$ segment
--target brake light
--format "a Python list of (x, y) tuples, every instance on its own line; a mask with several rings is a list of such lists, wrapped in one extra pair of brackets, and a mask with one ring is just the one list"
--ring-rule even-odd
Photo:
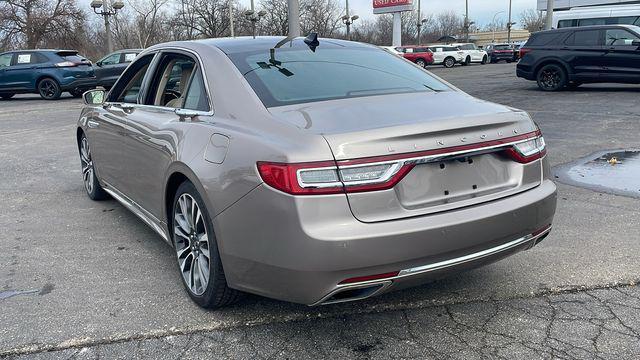
[(541, 158), (546, 154), (546, 146), (544, 140), (539, 130), (534, 132), (507, 138), (478, 143), (418, 152), (397, 154), (349, 160), (295, 163), (257, 162), (257, 169), (263, 181), (268, 185), (276, 189), (292, 195), (309, 195), (351, 193), (386, 190), (395, 187), (416, 165), (436, 161), (440, 161), (445, 158), (453, 158), (463, 156), (479, 151), (491, 151), (505, 154), (510, 158), (520, 163), (528, 163)]
[(519, 57), (522, 58), (528, 53), (529, 53), (534, 49), (528, 48), (521, 48), (519, 51)]
[(79, 64), (69, 61), (63, 61), (65, 62), (60, 62), (55, 64), (56, 67), (74, 67), (78, 65)]
[(529, 163), (538, 159), (542, 158), (546, 153), (546, 144), (544, 139), (542, 135), (539, 136), (526, 141), (514, 144), (512, 147), (506, 150), (506, 154), (515, 161), (522, 163)]

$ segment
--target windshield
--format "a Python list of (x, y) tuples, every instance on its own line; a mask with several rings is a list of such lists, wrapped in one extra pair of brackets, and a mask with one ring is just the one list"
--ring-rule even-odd
[(314, 53), (307, 46), (301, 47), (276, 49), (272, 59), (268, 51), (258, 51), (231, 54), (230, 58), (243, 74), (253, 89), (266, 107), (271, 107), (326, 100), (399, 93), (409, 93), (431, 91), (443, 91), (451, 89), (427, 73), (403, 59), (378, 49), (369, 47), (347, 48), (335, 46), (326, 43), (319, 46)]

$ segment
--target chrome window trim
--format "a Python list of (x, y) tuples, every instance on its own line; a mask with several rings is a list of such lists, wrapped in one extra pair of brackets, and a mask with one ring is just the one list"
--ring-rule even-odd
[[(156, 56), (163, 53), (175, 51), (179, 52), (181, 51), (186, 52), (194, 56), (196, 59), (198, 67), (201, 71), (203, 78), (207, 100), (210, 110), (205, 112), (191, 109), (184, 109), (197, 113), (197, 116), (213, 116), (215, 112), (211, 95), (208, 78), (205, 70), (204, 69), (202, 59), (198, 53), (190, 49), (173, 46), (171, 47), (165, 47), (154, 50), (144, 54), (140, 53), (138, 56), (142, 55), (142, 57), (153, 54)], [(128, 104), (131, 108), (138, 109), (150, 109), (170, 112), (174, 112), (179, 109), (183, 109), (184, 108), (174, 108), (163, 106), (142, 104), (138, 103), (134, 104), (133, 103), (115, 102), (105, 102), (103, 106), (111, 106), (123, 104)], [(144, 92), (148, 91), (148, 88), (144, 88)], [(150, 70), (157, 70), (154, 68)], [(140, 101), (139, 97), (137, 101)], [(154, 59), (152, 59), (153, 64)], [(130, 63), (132, 64), (136, 61)]]

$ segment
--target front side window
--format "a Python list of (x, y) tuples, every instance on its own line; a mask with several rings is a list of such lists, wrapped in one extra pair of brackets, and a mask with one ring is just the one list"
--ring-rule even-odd
[(579, 26), (586, 26), (601, 25), (605, 25), (607, 20), (606, 18), (593, 18), (591, 19), (579, 19), (578, 22)]
[(608, 46), (632, 46), (634, 41), (640, 40), (637, 36), (626, 30), (622, 29), (607, 29), (605, 33), (605, 44)]
[(138, 96), (142, 90), (142, 86), (145, 75), (154, 56), (154, 54), (150, 54), (139, 59), (130, 66), (121, 76), (109, 94), (109, 101), (115, 102), (134, 103), (138, 103)]
[(108, 56), (99, 61), (102, 65), (111, 65), (119, 63), (120, 57), (120, 53), (116, 53), (114, 54), (108, 55)]
[(7, 67), (11, 65), (12, 57), (13, 59), (13, 54), (9, 53), (10, 54), (6, 54), (0, 55), (0, 67)]
[(399, 93), (408, 93), (450, 90), (450, 88), (420, 69), (395, 56), (381, 50), (365, 46), (346, 48), (325, 41), (313, 52), (307, 46), (294, 43), (291, 47), (276, 49), (271, 57), (269, 49), (235, 53), (228, 55), (266, 107), (271, 107), (327, 100)]

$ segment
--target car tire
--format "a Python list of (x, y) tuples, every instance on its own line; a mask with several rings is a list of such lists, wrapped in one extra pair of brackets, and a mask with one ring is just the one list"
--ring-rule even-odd
[(424, 59), (418, 59), (414, 62), (417, 63), (415, 64), (423, 68), (427, 67), (426, 66), (426, 63)]
[(108, 199), (111, 197), (104, 191), (97, 178), (91, 155), (91, 152), (88, 140), (85, 134), (83, 133), (80, 138), (79, 145), (79, 149), (84, 188), (90, 199), (97, 201)]
[(483, 65), (487, 64), (488, 60), (488, 58), (485, 54), (485, 56), (483, 56), (481, 63)]
[(465, 58), (464, 62), (460, 63), (464, 66), (467, 66), (471, 64), (471, 59), (469, 56)]
[(567, 84), (567, 76), (566, 72), (562, 66), (558, 64), (547, 64), (538, 70), (536, 77), (537, 83), (539, 88), (544, 91), (557, 91), (563, 89)]
[(51, 78), (44, 78), (38, 82), (37, 89), (39, 94), (43, 99), (48, 100), (55, 100), (60, 98), (62, 92), (60, 86), (57, 81)]
[(216, 239), (210, 217), (204, 202), (194, 185), (188, 181), (184, 181), (178, 188), (174, 197), (170, 220), (173, 243), (175, 248), (178, 267), (184, 287), (190, 297), (195, 303), (204, 308), (214, 309), (228, 305), (237, 301), (242, 293), (228, 287), (220, 258)]
[(4, 94), (0, 94), (0, 98), (1, 98), (5, 100), (11, 99), (15, 94), (11, 93), (8, 93)]
[(448, 57), (444, 59), (443, 64), (445, 68), (452, 68), (454, 67), (456, 62), (454, 58), (452, 57)]

